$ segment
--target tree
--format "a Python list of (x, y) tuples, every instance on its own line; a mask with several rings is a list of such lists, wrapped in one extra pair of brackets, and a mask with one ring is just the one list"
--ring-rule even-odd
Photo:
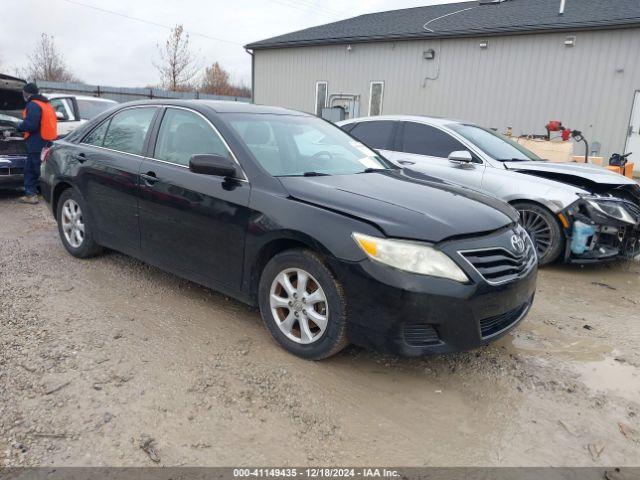
[(201, 83), (200, 90), (204, 93), (232, 96), (250, 97), (250, 89), (243, 85), (235, 85), (230, 82), (230, 74), (217, 62), (216, 62), (205, 69), (204, 75)]
[(42, 32), (39, 42), (34, 49), (31, 55), (28, 55), (29, 63), (24, 70), (24, 75), (31, 80), (37, 80), (66, 82), (79, 81), (70, 71), (67, 66), (63, 56), (57, 49), (53, 35), (52, 37)]
[(160, 57), (160, 61), (154, 64), (159, 73), (162, 87), (172, 91), (181, 91), (188, 90), (192, 81), (198, 72), (196, 65), (196, 60), (190, 49), (189, 40), (189, 35), (184, 30), (183, 25), (180, 24), (171, 30), (169, 37), (166, 41), (162, 49), (158, 44), (158, 49)]
[(201, 86), (201, 91), (204, 93), (223, 95), (229, 95), (229, 91), (232, 87), (229, 82), (230, 75), (217, 61), (214, 64), (206, 68), (204, 74)]

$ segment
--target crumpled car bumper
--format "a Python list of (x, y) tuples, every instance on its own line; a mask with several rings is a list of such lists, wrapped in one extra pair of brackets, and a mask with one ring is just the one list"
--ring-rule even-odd
[[(563, 211), (559, 216), (563, 222), (567, 239), (565, 255), (565, 260), (571, 263), (589, 263), (621, 259), (629, 259), (640, 255), (640, 204), (626, 199), (617, 199), (613, 197), (585, 197)], [(599, 207), (593, 200), (602, 200), (615, 206), (624, 208), (624, 218), (615, 218)]]

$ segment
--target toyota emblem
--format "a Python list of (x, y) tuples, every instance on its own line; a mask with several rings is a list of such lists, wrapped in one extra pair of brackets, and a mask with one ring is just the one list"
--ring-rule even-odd
[(521, 254), (524, 252), (525, 248), (525, 243), (523, 239), (518, 235), (514, 234), (511, 238), (511, 242), (513, 249), (516, 253)]

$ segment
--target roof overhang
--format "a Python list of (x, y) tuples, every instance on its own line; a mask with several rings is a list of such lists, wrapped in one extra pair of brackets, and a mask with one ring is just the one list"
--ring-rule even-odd
[(546, 26), (542, 25), (515, 27), (507, 27), (500, 29), (479, 29), (459, 31), (437, 32), (430, 33), (426, 32), (420, 32), (412, 34), (401, 34), (395, 35), (338, 37), (334, 38), (302, 40), (279, 42), (270, 42), (266, 41), (247, 44), (244, 48), (248, 50), (253, 50), (286, 48), (343, 44), (421, 40), (447, 39), (479, 37), (512, 36), (516, 35), (562, 33), (584, 31), (595, 31), (640, 28), (640, 19), (635, 18), (613, 24), (609, 23), (605, 24), (600, 23), (572, 25), (568, 24), (560, 27), (556, 25)]

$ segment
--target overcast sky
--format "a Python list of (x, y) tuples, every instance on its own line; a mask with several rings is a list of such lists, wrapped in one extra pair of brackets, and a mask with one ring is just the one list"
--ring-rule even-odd
[[(191, 44), (202, 68), (218, 60), (231, 74), (234, 80), (250, 84), (250, 56), (241, 48), (244, 44), (301, 29), (331, 22), (370, 12), (452, 2), (461, 0), (216, 0), (0, 0), (2, 11), (0, 18), (0, 72), (10, 74), (27, 63), (27, 56), (33, 49), (42, 33), (52, 34), (72, 73), (87, 83), (115, 86), (144, 86), (158, 84), (158, 76), (152, 62), (158, 58), (157, 45), (165, 40), (169, 32), (164, 26), (173, 26), (181, 22), (191, 34)], [(125, 17), (140, 18), (149, 24)], [(108, 13), (99, 9), (115, 12), (123, 16)]]

